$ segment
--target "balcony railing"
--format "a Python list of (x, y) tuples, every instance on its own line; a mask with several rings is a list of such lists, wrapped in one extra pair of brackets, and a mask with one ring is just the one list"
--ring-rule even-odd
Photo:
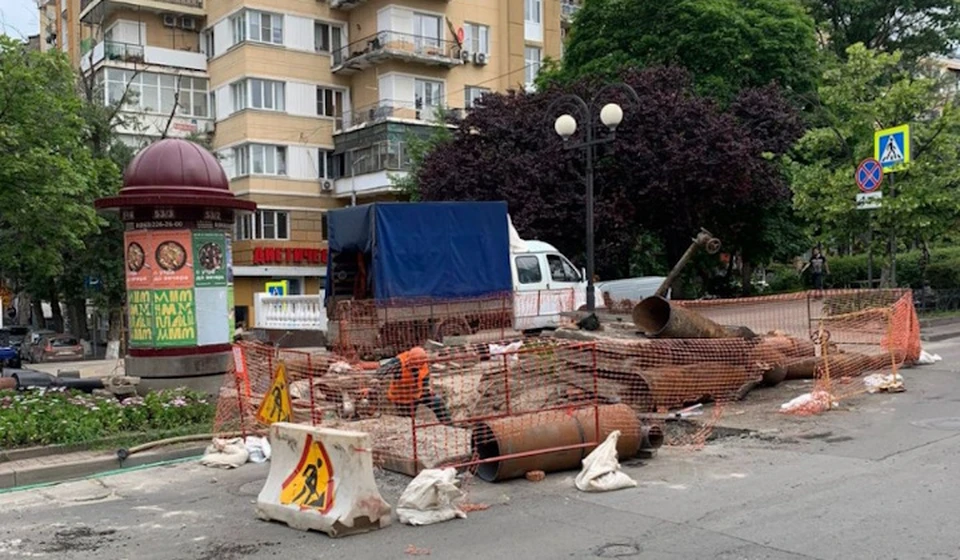
[(382, 100), (377, 103), (361, 107), (344, 113), (341, 131), (385, 121), (389, 119), (400, 120), (419, 121), (429, 123), (439, 123), (441, 119), (449, 124), (455, 124), (462, 118), (463, 110), (430, 105), (424, 106), (422, 102), (416, 101), (390, 100)]
[(144, 62), (144, 45), (139, 45), (120, 42), (106, 41), (104, 44), (104, 56), (106, 60), (129, 62)]
[(402, 171), (409, 168), (409, 154), (405, 141), (383, 141), (375, 142), (368, 146), (348, 152), (343, 173), (341, 178), (348, 178), (352, 176), (383, 171)]
[(263, 329), (314, 330), (327, 330), (327, 316), (321, 295), (272, 296), (262, 293), (257, 293), (255, 303), (255, 327)]
[[(164, 4), (168, 4), (176, 6), (182, 6), (192, 8), (203, 9), (203, 0), (152, 0)], [(85, 11), (90, 4), (101, 1), (106, 2), (111, 0), (81, 0), (81, 12)], [(123, 3), (132, 4), (136, 4), (135, 0), (127, 0)]]
[(433, 37), (389, 31), (381, 31), (374, 35), (361, 39), (333, 52), (333, 72), (362, 70), (387, 59), (400, 59), (450, 67), (462, 64), (459, 45), (455, 42)]

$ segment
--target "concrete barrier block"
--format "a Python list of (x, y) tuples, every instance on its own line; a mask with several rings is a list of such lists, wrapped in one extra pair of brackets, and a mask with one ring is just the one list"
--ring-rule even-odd
[(257, 514), (262, 519), (279, 521), (298, 529), (319, 531), (337, 537), (379, 529), (391, 524), (392, 509), (381, 497), (374, 478), (371, 437), (368, 433), (323, 428), (291, 423), (276, 423), (270, 426), (269, 436), (273, 454), (268, 477), (257, 501)]

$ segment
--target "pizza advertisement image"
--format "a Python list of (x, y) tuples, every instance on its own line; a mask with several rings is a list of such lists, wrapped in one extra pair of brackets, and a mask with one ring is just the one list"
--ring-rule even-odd
[(173, 230), (169, 231), (154, 231), (151, 236), (154, 265), (153, 280), (152, 287), (156, 289), (175, 288), (192, 288), (194, 284), (194, 263), (192, 245), (192, 232), (188, 230)]
[(152, 241), (150, 232), (144, 231), (129, 231), (124, 234), (124, 251), (126, 283), (127, 290), (140, 289), (148, 289), (152, 286), (153, 274), (153, 269), (156, 265), (153, 261)]
[(227, 285), (227, 262), (228, 257), (226, 236), (223, 232), (195, 231), (192, 235), (192, 239), (195, 286), (199, 288), (204, 287), (222, 287)]

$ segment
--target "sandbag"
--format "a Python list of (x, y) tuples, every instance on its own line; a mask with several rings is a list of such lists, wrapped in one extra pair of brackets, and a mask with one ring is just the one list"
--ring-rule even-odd
[(456, 470), (452, 468), (445, 469), (427, 469), (421, 472), (410, 483), (399, 498), (396, 509), (400, 522), (409, 525), (427, 525), (446, 521), (457, 518), (466, 518), (466, 514), (453, 503), (463, 498), (464, 494), (456, 485)]
[(608, 435), (605, 441), (586, 457), (582, 462), (583, 468), (574, 481), (579, 490), (587, 492), (601, 492), (636, 487), (637, 483), (626, 474), (621, 471), (618, 460), (617, 447), (618, 439), (621, 434), (620, 430), (615, 430)]
[(240, 467), (247, 462), (249, 458), (249, 453), (246, 448), (242, 438), (223, 439), (219, 438), (214, 438), (210, 446), (206, 448), (204, 455), (201, 460), (201, 464), (211, 467), (228, 469)]

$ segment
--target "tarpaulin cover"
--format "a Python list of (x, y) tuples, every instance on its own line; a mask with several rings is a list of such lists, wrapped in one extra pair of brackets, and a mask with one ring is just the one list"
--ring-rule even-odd
[[(330, 253), (349, 251), (373, 251), (372, 278), (377, 301), (425, 297), (445, 299), (470, 298), (512, 290), (509, 255), (510, 245), (506, 202), (421, 202), (417, 203), (380, 203), (330, 211), (328, 215)], [(328, 280), (331, 275), (328, 263)]]

